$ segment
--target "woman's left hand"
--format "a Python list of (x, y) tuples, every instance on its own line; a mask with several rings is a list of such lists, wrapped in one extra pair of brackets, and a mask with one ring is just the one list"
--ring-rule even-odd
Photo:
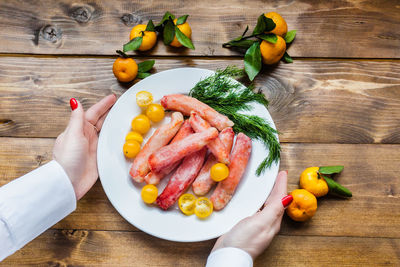
[(98, 177), (97, 161), (96, 157), (97, 153), (98, 133), (101, 129), (104, 121), (110, 109), (116, 101), (116, 95), (109, 95), (91, 107), (85, 112), (80, 104), (75, 98), (71, 98), (70, 103), (72, 111), (69, 123), (64, 132), (60, 134), (56, 140), (53, 151), (53, 157), (64, 169), (72, 183), (77, 200), (83, 197), (94, 184)]

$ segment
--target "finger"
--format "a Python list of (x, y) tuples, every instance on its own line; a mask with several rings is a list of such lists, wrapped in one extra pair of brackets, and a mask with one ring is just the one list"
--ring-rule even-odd
[(275, 182), (275, 184), (272, 190), (270, 195), (267, 200), (265, 204), (267, 204), (271, 202), (280, 201), (281, 201), (282, 198), (287, 195), (287, 173), (286, 171), (282, 171), (278, 173), (277, 178)]
[(109, 112), (108, 110), (107, 112), (100, 117), (95, 126), (96, 127), (98, 131), (100, 131), (104, 122), (104, 121), (107, 116)]
[(83, 134), (84, 120), (84, 112), (81, 104), (79, 101), (75, 100), (77, 104), (77, 107), (73, 110), (72, 110), (69, 123), (67, 127), (67, 131), (72, 133), (76, 135), (81, 135)]
[(287, 173), (286, 171), (283, 171), (279, 172), (273, 188), (270, 195), (264, 205), (264, 209), (260, 212), (261, 216), (267, 218), (271, 218), (271, 215), (275, 215), (279, 217), (283, 214), (284, 208), (282, 204), (281, 200), (287, 193)]
[(116, 96), (113, 94), (105, 97), (86, 111), (86, 118), (92, 125), (96, 125), (99, 119), (113, 106), (116, 101)]

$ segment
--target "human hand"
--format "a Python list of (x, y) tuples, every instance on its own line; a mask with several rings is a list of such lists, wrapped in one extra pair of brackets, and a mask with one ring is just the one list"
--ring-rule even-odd
[(116, 101), (116, 95), (109, 95), (91, 107), (85, 112), (80, 104), (75, 98), (71, 98), (70, 103), (72, 111), (69, 123), (64, 132), (57, 137), (53, 150), (53, 159), (57, 161), (64, 169), (72, 183), (77, 200), (81, 199), (94, 184), (98, 177), (97, 161), (96, 157), (97, 153), (98, 134), (110, 109)]
[(292, 198), (288, 197), (285, 202), (281, 199), (287, 195), (287, 171), (281, 171), (278, 175), (273, 189), (270, 195), (264, 205), (262, 210), (251, 216), (244, 219), (237, 224), (227, 233), (221, 236), (216, 242), (212, 251), (226, 247), (234, 247), (239, 248), (249, 253), (254, 260), (259, 255), (268, 247), (275, 235), (279, 232), (282, 218), (284, 211), (284, 205), (289, 205)]

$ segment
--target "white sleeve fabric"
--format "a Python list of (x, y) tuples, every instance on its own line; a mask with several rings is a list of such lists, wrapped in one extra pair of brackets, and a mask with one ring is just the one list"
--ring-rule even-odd
[(206, 267), (221, 267), (225, 266), (234, 267), (253, 267), (253, 262), (252, 258), (248, 253), (241, 249), (233, 247), (228, 247), (226, 248), (222, 248), (215, 251), (210, 254), (207, 261)]
[(37, 169), (1, 187), (0, 188), (0, 261), (12, 254), (19, 249), (76, 209), (76, 199), (74, 190), (70, 181), (62, 166), (53, 160)]

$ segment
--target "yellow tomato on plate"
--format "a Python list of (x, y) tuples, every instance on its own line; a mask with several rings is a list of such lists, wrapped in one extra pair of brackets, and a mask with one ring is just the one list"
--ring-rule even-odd
[(131, 125), (133, 131), (136, 131), (142, 134), (146, 134), (149, 131), (150, 127), (150, 121), (148, 117), (142, 114), (140, 115), (139, 115), (132, 120)]
[(140, 149), (140, 145), (137, 141), (133, 140), (129, 140), (124, 144), (123, 149), (123, 150), (125, 157), (129, 158), (133, 158), (139, 153)]
[(153, 97), (151, 93), (146, 91), (141, 91), (136, 94), (136, 102), (139, 107), (146, 107), (152, 103), (153, 99)]
[(146, 114), (149, 119), (154, 122), (158, 122), (162, 120), (163, 119), (165, 115), (164, 108), (159, 104), (151, 104), (147, 107), (146, 112)]
[(143, 138), (141, 134), (137, 132), (133, 131), (131, 132), (130, 132), (126, 135), (125, 140), (127, 141), (132, 140), (136, 141), (141, 144), (143, 142)]
[(186, 215), (190, 215), (194, 214), (195, 205), (196, 199), (196, 197), (192, 194), (186, 193), (188, 194), (185, 194), (181, 195), (178, 201), (178, 204), (181, 211)]
[(154, 202), (157, 198), (158, 194), (158, 190), (156, 186), (150, 184), (144, 186), (141, 191), (141, 197), (144, 202), (148, 204), (150, 204)]
[(194, 212), (198, 218), (203, 219), (204, 219), (210, 216), (213, 211), (213, 205), (211, 201), (206, 197), (201, 197), (197, 199), (195, 203), (195, 207)]
[(221, 181), (225, 179), (229, 176), (229, 169), (225, 164), (221, 163), (217, 163), (212, 166), (210, 171), (210, 175), (213, 180), (217, 182)]

